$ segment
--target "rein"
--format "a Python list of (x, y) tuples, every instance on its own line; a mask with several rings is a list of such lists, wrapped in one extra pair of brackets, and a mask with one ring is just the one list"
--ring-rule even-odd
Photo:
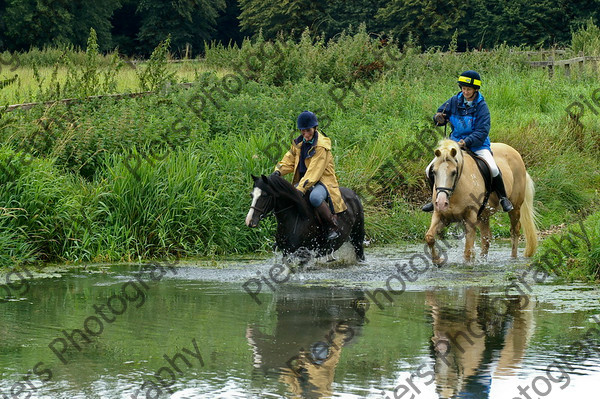
[[(265, 213), (264, 209), (260, 209), (254, 206), (251, 206), (251, 209), (255, 209), (254, 210), (259, 212), (261, 216), (261, 219), (267, 216), (268, 216), (268, 214), (272, 212), (275, 216), (292, 208), (296, 206), (293, 204), (289, 206), (279, 210), (275, 211), (274, 208), (270, 211)], [(294, 225), (293, 234), (296, 234), (296, 232), (298, 224), (299, 215), (297, 212)], [(270, 202), (275, 200), (271, 197), (269, 202), (265, 207), (265, 208), (269, 205), (272, 203)]]
[(258, 212), (262, 217), (266, 217), (271, 212), (275, 215), (276, 215), (283, 212), (288, 210), (294, 207), (295, 205), (293, 204), (283, 209), (276, 211), (273, 209), (268, 212), (265, 212), (265, 209), (270, 205), (273, 200), (272, 196), (269, 200), (269, 202), (265, 205), (264, 209), (261, 209), (255, 206), (252, 206), (249, 208), (253, 209)]
[(273, 214), (276, 215), (292, 208), (296, 205), (293, 204), (285, 208), (278, 211), (273, 210)]

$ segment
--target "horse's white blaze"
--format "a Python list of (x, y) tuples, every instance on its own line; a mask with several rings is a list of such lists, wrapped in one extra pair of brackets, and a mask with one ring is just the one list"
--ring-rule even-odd
[(436, 174), (437, 184), (438, 182), (440, 183), (435, 185), (442, 187), (447, 187), (448, 173), (448, 166), (447, 162), (442, 162), (444, 163), (441, 163), (438, 169), (438, 173)]
[[(448, 184), (448, 164), (444, 162), (440, 166), (436, 175), (437, 180), (436, 185), (438, 187), (451, 187)], [(442, 191), (438, 191), (436, 197), (436, 205), (439, 211), (444, 211), (448, 204), (448, 198), (446, 192)]]
[(253, 200), (252, 198), (252, 203), (246, 218), (245, 221), (246, 225), (250, 227), (250, 223), (253, 217), (254, 211), (254, 207), (262, 193), (262, 189), (261, 191), (258, 187), (255, 187), (252, 194)]

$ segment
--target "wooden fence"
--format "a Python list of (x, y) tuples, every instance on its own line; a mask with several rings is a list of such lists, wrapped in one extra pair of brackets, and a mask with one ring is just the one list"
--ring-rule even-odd
[[(144, 91), (146, 92), (125, 93), (89, 96), (84, 98), (72, 98), (41, 102), (34, 102), (10, 105), (6, 106), (0, 106), (0, 112), (10, 112), (17, 109), (28, 110), (35, 106), (41, 105), (50, 106), (56, 104), (68, 104), (80, 102), (88, 100), (110, 98), (117, 99), (141, 97), (157, 93), (154, 91)], [(175, 86), (179, 86), (187, 88), (191, 87), (195, 83), (180, 83)]]
[(555, 67), (559, 66), (563, 66), (567, 77), (571, 77), (571, 71), (572, 67), (578, 65), (580, 72), (582, 72), (587, 62), (591, 62), (595, 72), (599, 71), (598, 70), (598, 62), (600, 61), (600, 57), (588, 56), (581, 55), (574, 58), (562, 60), (555, 60), (553, 54), (549, 60), (543, 61), (529, 61), (529, 65), (533, 67), (544, 67), (548, 69), (549, 78), (553, 78)]

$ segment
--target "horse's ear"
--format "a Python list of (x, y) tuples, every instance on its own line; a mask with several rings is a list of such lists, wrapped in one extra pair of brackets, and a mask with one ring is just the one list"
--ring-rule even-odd
[(254, 182), (256, 182), (258, 179), (259, 178), (251, 174), (251, 176)]
[(267, 176), (263, 175), (261, 175), (261, 178), (265, 184), (268, 184), (269, 182)]
[(434, 153), (436, 157), (440, 157), (441, 155), (441, 151), (438, 149), (436, 149)]
[(458, 151), (454, 148), (452, 148), (450, 154), (453, 158), (456, 156), (457, 152)]

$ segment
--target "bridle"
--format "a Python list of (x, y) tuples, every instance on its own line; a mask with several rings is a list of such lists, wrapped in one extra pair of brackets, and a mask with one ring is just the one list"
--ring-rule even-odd
[[(255, 206), (251, 206), (250, 208), (253, 209), (258, 212), (260, 216), (259, 218), (262, 219), (267, 216), (272, 212), (275, 216), (276, 215), (294, 207), (294, 205), (293, 204), (283, 209), (275, 211), (277, 210), (273, 209), (275, 208), (274, 204), (271, 204), (274, 202), (274, 198), (271, 194), (268, 197), (268, 203), (267, 201), (262, 209)], [(270, 207), (271, 207), (272, 208), (268, 211), (264, 211)], [(273, 205), (272, 207), (270, 206)]]
[(273, 201), (273, 197), (269, 195), (268, 199), (268, 203), (267, 201), (262, 209), (257, 207), (253, 205), (252, 204), (250, 208), (254, 210), (260, 214), (259, 219), (263, 219), (265, 217), (271, 212), (273, 211), (273, 207), (268, 211), (266, 211), (271, 205)]
[(458, 165), (458, 173), (456, 177), (452, 186), (453, 187), (436, 187), (436, 199), (440, 192), (444, 192), (447, 196), (449, 199), (451, 195), (452, 195), (461, 176), (464, 168), (464, 159), (462, 165)]

